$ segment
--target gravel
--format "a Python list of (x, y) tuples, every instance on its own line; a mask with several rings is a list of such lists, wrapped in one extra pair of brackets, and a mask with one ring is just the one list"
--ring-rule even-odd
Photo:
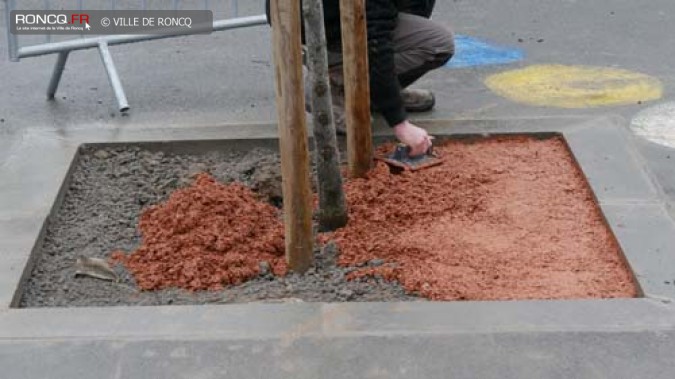
[[(219, 291), (193, 293), (177, 289), (148, 292), (138, 290), (131, 275), (120, 265), (113, 267), (121, 279), (117, 284), (86, 277), (75, 277), (75, 262), (78, 256), (105, 258), (114, 250), (132, 251), (140, 244), (140, 237), (137, 228), (138, 218), (143, 208), (162, 201), (174, 190), (188, 184), (197, 173), (206, 171), (222, 182), (240, 181), (257, 191), (263, 199), (277, 206), (281, 206), (281, 187), (278, 154), (271, 150), (259, 148), (244, 152), (209, 151), (201, 154), (175, 153), (144, 149), (137, 146), (121, 145), (116, 147), (84, 147), (82, 151), (63, 201), (48, 225), (44, 242), (30, 277), (25, 284), (20, 303), (20, 307), (48, 307), (235, 303), (261, 301), (280, 302), (406, 301), (423, 300), (408, 294), (397, 282), (389, 282), (377, 277), (347, 281), (344, 276), (356, 268), (336, 266), (336, 258), (339, 253), (335, 245), (329, 243), (321, 250), (315, 250), (316, 265), (303, 275), (291, 274), (285, 277), (277, 277), (271, 274), (268, 262), (261, 262), (261, 275), (246, 283)], [(367, 264), (376, 267), (384, 264), (383, 259), (374, 259)]]

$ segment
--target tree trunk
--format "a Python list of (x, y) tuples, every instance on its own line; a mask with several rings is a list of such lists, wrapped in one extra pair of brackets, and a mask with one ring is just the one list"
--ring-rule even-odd
[(332, 102), (328, 72), (326, 39), (324, 25), (322, 0), (303, 0), (303, 6), (305, 25), (305, 34), (308, 51), (307, 64), (309, 71), (309, 78), (311, 85), (311, 106), (313, 118), (313, 131), (316, 151), (315, 156), (318, 181), (319, 205), (318, 219), (321, 231), (331, 231), (346, 225), (348, 217), (340, 170), (340, 162), (332, 108)]

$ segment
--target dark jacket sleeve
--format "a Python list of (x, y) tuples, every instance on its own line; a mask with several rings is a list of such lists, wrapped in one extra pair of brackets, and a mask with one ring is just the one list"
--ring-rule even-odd
[[(381, 113), (390, 126), (394, 126), (407, 119), (401, 96), (401, 88), (395, 73), (392, 34), (398, 22), (399, 2), (395, 0), (366, 0), (366, 13), (367, 23), (371, 105), (373, 109)], [(339, 14), (338, 0), (324, 0), (327, 35), (330, 44), (339, 46), (340, 41)], [(269, 0), (266, 0), (266, 12), (269, 20)], [(410, 0), (414, 1), (422, 1), (426, 4), (435, 0)]]
[(393, 0), (367, 0), (367, 23), (371, 101), (373, 109), (381, 113), (391, 127), (407, 119), (401, 95), (401, 88), (395, 72), (394, 59), (394, 48), (392, 40), (392, 34), (398, 22), (398, 8)]
[(435, 0), (403, 0), (399, 2), (399, 11), (408, 13), (416, 15), (427, 18), (430, 18), (435, 4)]

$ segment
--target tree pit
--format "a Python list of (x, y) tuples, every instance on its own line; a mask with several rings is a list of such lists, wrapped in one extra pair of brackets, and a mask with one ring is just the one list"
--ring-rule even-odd
[[(416, 172), (393, 173), (379, 161), (366, 179), (347, 179), (345, 186), (350, 218), (346, 228), (317, 236), (316, 266), (304, 275), (287, 272), (283, 257), (283, 229), (279, 204), (278, 155), (272, 150), (259, 148), (247, 151), (197, 153), (156, 151), (133, 146), (83, 147), (63, 200), (48, 228), (42, 248), (20, 300), (23, 307), (54, 306), (198, 304), (261, 301), (368, 301), (564, 299), (636, 297), (638, 292), (634, 279), (584, 177), (561, 136), (543, 138), (521, 135), (441, 141), (436, 149), (446, 160), (443, 165)], [(74, 278), (72, 264), (78, 255), (109, 258), (122, 279), (117, 284), (88, 278)]]

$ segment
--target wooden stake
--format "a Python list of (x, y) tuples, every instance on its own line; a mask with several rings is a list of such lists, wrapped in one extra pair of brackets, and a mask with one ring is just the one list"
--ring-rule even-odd
[(331, 231), (346, 225), (348, 220), (347, 210), (340, 168), (340, 161), (334, 122), (328, 72), (326, 39), (324, 25), (322, 0), (303, 0), (303, 7), (307, 53), (307, 64), (310, 76), (313, 124), (313, 132), (315, 144), (315, 157), (317, 176), (319, 201), (318, 220), (321, 231)]
[(312, 201), (309, 177), (309, 159), (303, 89), (301, 45), (301, 31), (300, 2), (296, 0), (271, 0), (271, 21), (273, 29), (273, 53), (275, 66), (276, 88), (276, 102), (278, 118), (282, 173), (286, 255), (289, 267), (293, 272), (304, 273), (313, 263)]
[(343, 50), (344, 80), (345, 88), (345, 115), (347, 131), (348, 157), (350, 172), (353, 177), (364, 177), (367, 171), (371, 168), (373, 151), (370, 112), (370, 97), (368, 67), (367, 33), (365, 11), (365, 0), (340, 0), (342, 46)]

